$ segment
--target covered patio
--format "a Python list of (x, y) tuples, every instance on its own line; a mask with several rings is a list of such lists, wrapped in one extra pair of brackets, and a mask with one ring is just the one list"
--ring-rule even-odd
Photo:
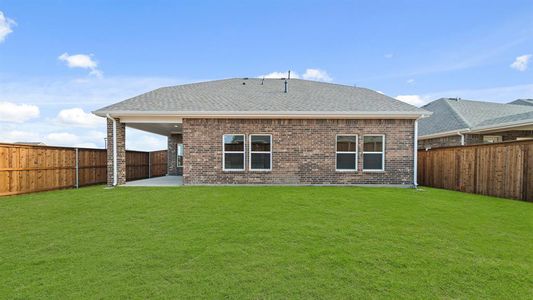
[[(182, 132), (182, 119), (170, 116), (152, 116), (148, 115), (142, 116), (122, 116), (118, 118), (107, 114), (107, 133), (108, 173), (108, 186), (122, 185), (127, 186), (176, 186), (183, 185), (183, 155)], [(167, 137), (167, 151), (166, 176), (140, 179), (134, 179), (129, 176), (126, 171), (130, 166), (126, 157), (126, 127), (135, 129)]]

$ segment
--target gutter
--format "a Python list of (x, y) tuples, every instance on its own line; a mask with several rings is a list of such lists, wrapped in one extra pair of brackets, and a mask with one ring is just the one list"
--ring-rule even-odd
[(116, 120), (113, 118), (108, 114), (106, 114), (106, 118), (112, 120), (113, 124), (113, 186), (116, 186), (118, 182), (117, 173), (118, 166), (117, 165), (117, 157), (116, 128)]
[(111, 114), (118, 116), (175, 116), (183, 118), (272, 118), (304, 118), (327, 119), (331, 118), (362, 119), (370, 118), (391, 119), (415, 119), (428, 116), (432, 114), (431, 112), (407, 111), (402, 112), (398, 111), (384, 111), (380, 112), (372, 111), (352, 111), (348, 112), (330, 111), (324, 111), (320, 112), (314, 111), (273, 111), (269, 112), (261, 111), (178, 111), (174, 112), (164, 111), (139, 111), (118, 110), (114, 111), (92, 111), (96, 115), (102, 117)]

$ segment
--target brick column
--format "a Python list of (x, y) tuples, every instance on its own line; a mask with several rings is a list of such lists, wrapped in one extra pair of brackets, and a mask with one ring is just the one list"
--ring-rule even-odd
[(171, 134), (168, 138), (168, 153), (167, 174), (170, 175), (182, 175), (183, 173), (183, 167), (177, 167), (177, 145), (181, 143), (182, 143), (182, 134)]
[[(117, 118), (116, 130), (117, 136), (117, 172), (118, 178), (117, 183), (118, 185), (126, 183), (126, 162), (125, 139), (125, 124), (120, 122)], [(113, 121), (107, 118), (107, 185), (112, 187), (113, 183)]]

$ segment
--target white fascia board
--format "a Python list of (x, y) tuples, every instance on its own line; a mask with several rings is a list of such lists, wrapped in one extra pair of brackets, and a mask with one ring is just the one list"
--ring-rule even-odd
[(108, 114), (114, 117), (122, 119), (129, 116), (155, 116), (162, 117), (187, 118), (237, 118), (258, 119), (287, 118), (318, 119), (330, 119), (334, 118), (341, 119), (416, 119), (422, 116), (427, 116), (429, 113), (415, 111), (399, 112), (395, 111), (373, 112), (310, 112), (306, 111), (292, 112), (257, 112), (253, 111), (245, 112), (239, 111), (235, 112), (229, 111), (225, 112), (213, 111), (202, 111), (198, 112), (194, 111), (176, 112), (171, 114), (167, 111), (113, 111), (105, 112), (99, 111), (94, 113), (99, 116)]
[(489, 131), (507, 130), (514, 127), (520, 127), (524, 126), (533, 125), (533, 120), (528, 120), (524, 121), (519, 121), (504, 123), (496, 125), (492, 125), (473, 128), (470, 133), (479, 133)]
[(430, 139), (456, 135), (470, 132), (470, 129), (468, 128), (464, 128), (462, 129), (458, 129), (450, 131), (437, 133), (433, 134), (425, 135), (419, 135), (418, 138), (420, 140)]

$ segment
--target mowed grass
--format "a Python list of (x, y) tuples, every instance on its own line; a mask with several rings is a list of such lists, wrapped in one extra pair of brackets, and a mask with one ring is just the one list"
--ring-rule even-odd
[(0, 298), (67, 298), (71, 299), (84, 298), (253, 298), (498, 298), (505, 299), (533, 297), (533, 204), (522, 202), (427, 188), (423, 190), (343, 187), (217, 187), (125, 188), (108, 189), (93, 187), (0, 198)]

